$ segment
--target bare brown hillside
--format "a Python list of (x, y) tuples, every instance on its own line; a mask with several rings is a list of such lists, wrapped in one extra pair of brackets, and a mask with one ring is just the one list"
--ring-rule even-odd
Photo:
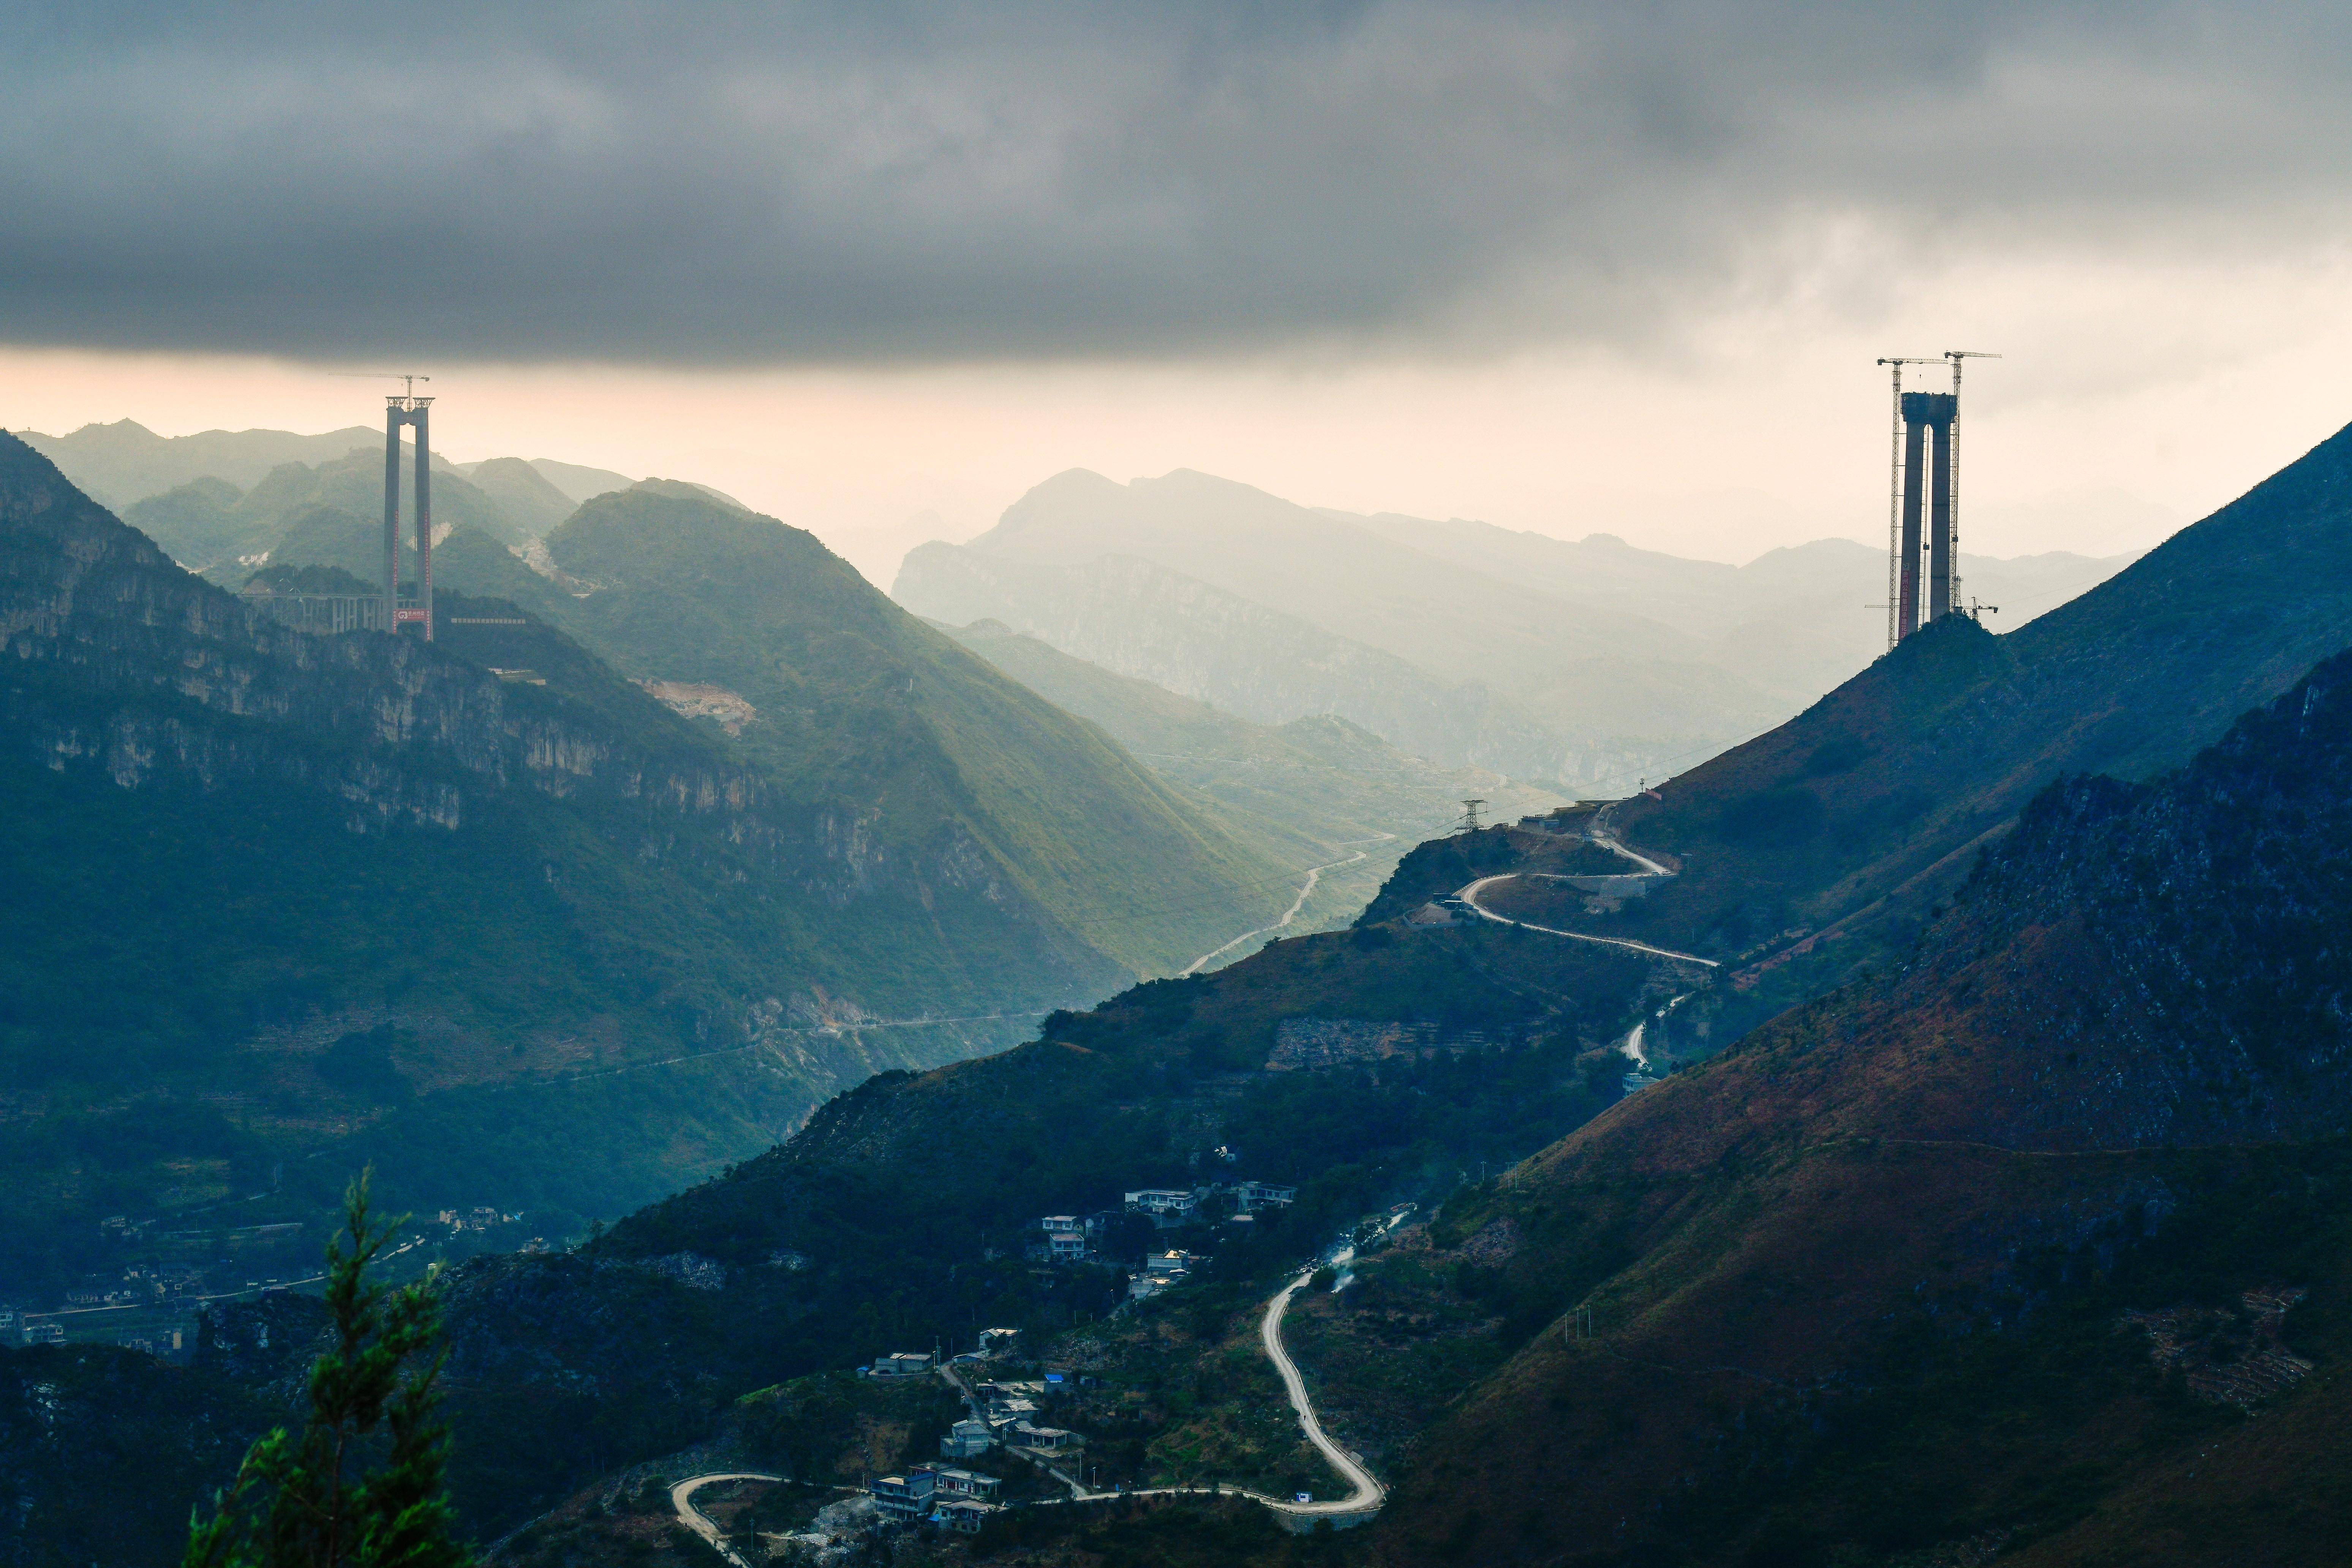
[[(2147, 788), (2093, 779), (2048, 791), (1907, 963), (1775, 1022), (1729, 1054), (1632, 1098), (1439, 1221), (1442, 1244), (1507, 1220), (1525, 1239), (1487, 1288), (1550, 1323), (1424, 1438), (1383, 1531), (1390, 1562), (1892, 1564), (1905, 1552), (2034, 1548), (2033, 1562), (2337, 1562), (2343, 1486), (2312, 1494), (2338, 1421), (2325, 1408), (2352, 1342), (2352, 1267), (2347, 1267), (2352, 1042), (2338, 1014), (2352, 972), (2339, 939), (2352, 898), (2352, 658), (2333, 660), (2174, 778)], [(2318, 1508), (2329, 1527), (2280, 1533), (2268, 1519)], [(2277, 1302), (2264, 1329), (2249, 1300)]]

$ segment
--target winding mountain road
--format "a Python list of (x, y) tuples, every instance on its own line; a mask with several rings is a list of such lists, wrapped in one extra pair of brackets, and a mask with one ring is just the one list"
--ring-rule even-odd
[(1588, 839), (1642, 868), (1643, 873), (1663, 878), (1676, 875), (1674, 869), (1633, 849), (1615, 836), (1611, 826), (1610, 819), (1619, 801), (1612, 801), (1598, 808), (1588, 823), (1585, 830)]
[[(1323, 872), (1359, 863), (1368, 858), (1369, 852), (1360, 850), (1346, 858), (1308, 868), (1306, 880), (1288, 910), (1275, 922), (1243, 933), (1197, 958), (1180, 972), (1178, 978), (1190, 977), (1216, 958), (1255, 937), (1289, 926), (1296, 919), (1317, 887)], [(1395, 835), (1383, 832), (1372, 839), (1353, 842), (1375, 843), (1393, 839)]]
[[(1476, 879), (1454, 895), (1484, 920), (1578, 941), (1608, 945), (1713, 969), (1719, 966), (1718, 962), (1626, 938), (1608, 937), (1544, 926), (1503, 916), (1480, 904), (1477, 895), (1482, 889), (1497, 883), (1518, 879), (1524, 874), (1515, 872)], [(1669, 868), (1629, 847), (1608, 832), (1605, 822), (1609, 808), (1604, 808), (1593, 817), (1588, 835), (1589, 841), (1611, 851), (1642, 868), (1631, 875), (1666, 878), (1676, 874)]]
[[(1088, 1503), (1122, 1498), (1197, 1494), (1244, 1497), (1283, 1515), (1301, 1520), (1331, 1519), (1335, 1524), (1358, 1522), (1381, 1510), (1388, 1489), (1365, 1468), (1359, 1458), (1329, 1438), (1314, 1410), (1300, 1373), (1282, 1343), (1281, 1324), (1293, 1297), (1310, 1283), (1316, 1268), (1308, 1268), (1268, 1300), (1260, 1323), (1261, 1345), (1275, 1367), (1307, 1437), (1351, 1489), (1346, 1498), (1305, 1503), (1223, 1483), (1103, 1491), (1087, 1489), (1082, 1481), (1047, 1465), (1048, 1471), (1070, 1489), (1067, 1498), (1043, 1500), (1024, 1506)], [(961, 1396), (976, 1419), (983, 1415), (977, 1395), (952, 1368), (941, 1367), (940, 1373)], [(673, 1489), (674, 1500), (695, 1484), (728, 1477), (705, 1477)], [(711, 1536), (687, 1516), (687, 1507), (680, 1501), (679, 1516), (700, 1532)], [(1348, 1252), (1319, 1261), (1345, 1261)]]
[(1352, 1489), (1340, 1500), (1306, 1503), (1261, 1499), (1278, 1511), (1303, 1518), (1366, 1514), (1377, 1511), (1385, 1500), (1387, 1489), (1363, 1467), (1355, 1456), (1337, 1445), (1326, 1433), (1307, 1396), (1301, 1373), (1283, 1346), (1280, 1325), (1294, 1295), (1310, 1282), (1314, 1270), (1309, 1268), (1270, 1300), (1261, 1322), (1261, 1343), (1281, 1379), (1306, 1436)]
[(725, 1472), (698, 1475), (678, 1482), (670, 1489), (670, 1499), (678, 1520), (708, 1542), (736, 1568), (751, 1568), (716, 1523), (691, 1504), (692, 1493), (706, 1486), (728, 1481), (747, 1480), (775, 1482), (784, 1479), (776, 1475), (744, 1472)]
[(1484, 920), (1576, 941), (1608, 945), (1713, 969), (1719, 966), (1718, 962), (1694, 954), (1665, 949), (1632, 939), (1610, 937), (1562, 930), (1505, 917), (1483, 906), (1476, 897), (1481, 890), (1496, 883), (1518, 879), (1522, 873), (1509, 873), (1479, 879), (1463, 888), (1455, 896)]

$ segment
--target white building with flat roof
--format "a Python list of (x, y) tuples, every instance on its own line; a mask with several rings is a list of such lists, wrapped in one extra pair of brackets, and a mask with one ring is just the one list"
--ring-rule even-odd
[(878, 1478), (868, 1483), (868, 1492), (884, 1514), (900, 1520), (917, 1520), (930, 1511), (937, 1488), (935, 1471), (928, 1467), (917, 1467), (902, 1476), (895, 1475)]
[(940, 1440), (941, 1457), (950, 1458), (973, 1458), (993, 1446), (996, 1440), (988, 1422), (977, 1419), (965, 1419), (955, 1423)]

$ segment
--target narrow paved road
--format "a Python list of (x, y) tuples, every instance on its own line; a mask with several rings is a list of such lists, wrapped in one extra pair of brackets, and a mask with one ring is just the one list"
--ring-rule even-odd
[(1308, 1269), (1269, 1300), (1261, 1326), (1261, 1342), (1277, 1372), (1307, 1436), (1353, 1489), (1342, 1500), (1305, 1503), (1269, 1500), (1269, 1505), (1286, 1513), (1307, 1517), (1372, 1512), (1385, 1501), (1386, 1489), (1363, 1466), (1326, 1434), (1308, 1399), (1300, 1373), (1282, 1344), (1281, 1323), (1293, 1296), (1309, 1283), (1315, 1270)]
[[(1454, 895), (1485, 920), (1570, 939), (1612, 946), (1712, 968), (1719, 966), (1717, 962), (1632, 940), (1566, 931), (1510, 919), (1485, 908), (1477, 900), (1478, 891), (1496, 883), (1517, 879), (1520, 873), (1510, 873), (1475, 879)], [(1596, 812), (1588, 828), (1588, 839), (1642, 868), (1631, 875), (1667, 878), (1676, 875), (1671, 868), (1627, 847), (1609, 831), (1606, 820), (1615, 803)]]
[[(1261, 1322), (1261, 1343), (1279, 1375), (1306, 1436), (1352, 1489), (1346, 1498), (1305, 1503), (1223, 1483), (1103, 1491), (1087, 1489), (1080, 1481), (1057, 1470), (1050, 1471), (1070, 1489), (1068, 1499), (1038, 1500), (1029, 1507), (1062, 1502), (1078, 1504), (1131, 1497), (1195, 1494), (1244, 1497), (1279, 1513), (1308, 1519), (1365, 1515), (1377, 1511), (1385, 1500), (1386, 1488), (1351, 1454), (1336, 1444), (1325, 1431), (1309, 1401), (1301, 1374), (1283, 1346), (1280, 1326), (1294, 1295), (1310, 1282), (1315, 1269), (1309, 1268), (1269, 1300)], [(944, 1376), (963, 1396), (976, 1417), (980, 1413), (977, 1397), (952, 1369), (942, 1368)]]
[(1612, 802), (1596, 812), (1588, 825), (1587, 836), (1592, 842), (1640, 866), (1646, 874), (1661, 877), (1670, 877), (1675, 874), (1671, 868), (1635, 851), (1615, 837), (1609, 825), (1609, 819), (1617, 802)]
[[(1218, 957), (1250, 939), (1290, 926), (1318, 885), (1322, 872), (1364, 861), (1369, 852), (1360, 850), (1348, 858), (1308, 868), (1306, 880), (1288, 910), (1276, 922), (1241, 934), (1194, 960), (1181, 972), (1179, 977), (1190, 976)], [(1394, 835), (1383, 833), (1372, 842), (1393, 838)]]
[(1488, 910), (1479, 903), (1477, 894), (1491, 884), (1517, 879), (1520, 874), (1511, 873), (1480, 879), (1464, 887), (1456, 895), (1472, 910), (1485, 920), (1564, 938), (1617, 947), (1711, 968), (1719, 967), (1718, 963), (1694, 954), (1668, 950), (1631, 939), (1609, 937), (1562, 930), (1511, 919)]
[(750, 1568), (716, 1523), (691, 1504), (692, 1493), (708, 1485), (738, 1480), (778, 1481), (784, 1479), (774, 1475), (742, 1472), (702, 1474), (678, 1482), (671, 1488), (670, 1496), (674, 1510), (680, 1521), (712, 1545), (735, 1568)]

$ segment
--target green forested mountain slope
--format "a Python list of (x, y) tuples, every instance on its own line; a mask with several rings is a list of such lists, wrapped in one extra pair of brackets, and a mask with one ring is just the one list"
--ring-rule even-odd
[[(122, 508), (123, 520), (146, 533), (181, 563), (225, 586), (237, 587), (257, 565), (279, 561), (290, 532), (307, 521), (317, 531), (321, 512), (337, 519), (325, 531), (339, 542), (330, 550), (315, 538), (294, 537), (295, 554), (282, 559), (296, 564), (332, 563), (380, 580), (383, 468), (380, 442), (314, 466), (299, 462), (280, 463), (242, 492), (223, 479), (200, 478)], [(509, 508), (436, 458), (432, 489), (436, 533), (451, 528), (477, 529), (511, 544), (536, 536), (541, 520), (564, 516), (571, 508), (509, 484)], [(413, 537), (413, 458), (404, 447), (399, 479), (404, 535)]]
[[(701, 1439), (740, 1394), (787, 1376), (861, 1363), (883, 1345), (967, 1338), (976, 1320), (1048, 1331), (1101, 1313), (1117, 1275), (1038, 1271), (1021, 1256), (1039, 1215), (1114, 1208), (1123, 1189), (1242, 1176), (1304, 1184), (1297, 1202), (1244, 1238), (1229, 1230), (1219, 1244), (1218, 1276), (1248, 1291), (1367, 1207), (1450, 1182), (1459, 1165), (1515, 1157), (1604, 1106), (1616, 1091), (1617, 1067), (1588, 1047), (1622, 1017), (1643, 983), (1640, 962), (1592, 947), (1565, 953), (1525, 933), (1493, 928), (1402, 933), (1324, 933), (1285, 941), (1213, 974), (1140, 985), (1085, 1014), (1052, 1017), (1033, 1044), (924, 1075), (887, 1074), (835, 1100), (776, 1151), (630, 1218), (575, 1258), (481, 1260), (452, 1282), (455, 1374), (471, 1388), (460, 1415), (461, 1496), (486, 1525), (514, 1520), (592, 1471)], [(1431, 1048), (1319, 1069), (1264, 1071), (1287, 1019), (1391, 1020), (1423, 1027)], [(688, 1291), (658, 1274), (665, 1259), (701, 1259), (715, 1290)], [(1150, 1244), (1148, 1228), (1105, 1247), (1129, 1262)], [(664, 1325), (643, 1344), (624, 1336), (639, 1321)]]
[(175, 559), (197, 571), (219, 562), (234, 563), (239, 552), (257, 553), (268, 546), (254, 540), (252, 521), (238, 510), (244, 493), (236, 484), (205, 475), (118, 509), (123, 519), (165, 549)]
[(577, 503), (530, 463), (515, 458), (497, 458), (458, 468), (467, 482), (496, 504), (509, 520), (530, 537), (541, 537), (568, 517)]
[[(313, 637), (280, 628), (176, 566), (12, 437), (0, 437), (0, 783), (11, 831), (0, 840), (0, 1036), (5, 1037), (0, 1280), (47, 1289), (97, 1249), (99, 1215), (158, 1216), (261, 1193), (239, 1215), (296, 1219), (329, 1201), (352, 1161), (377, 1158), (401, 1203), (539, 1205), (575, 1215), (623, 1207), (763, 1143), (815, 1099), (882, 1066), (958, 1056), (1016, 1026), (952, 1023), (1097, 995), (1121, 972), (1033, 899), (990, 847), (953, 816), (876, 832), (890, 804), (767, 774), (719, 733), (684, 721), (545, 626), (452, 626), (441, 646), (376, 637)], [(538, 669), (546, 686), (504, 683), (488, 667)], [(941, 1026), (864, 1029), (867, 1018), (950, 1020)], [(512, 616), (451, 597), (445, 615)]]
[(1118, 675), (985, 620), (948, 634), (1064, 710), (1098, 725), (1147, 766), (1212, 798), (1248, 820), (1277, 825), (1321, 862), (1340, 862), (1323, 874), (1301, 929), (1310, 929), (1325, 911), (1350, 915), (1372, 897), (1403, 852), (1461, 815), (1465, 798), (1481, 797), (1491, 818), (1506, 820), (1560, 805), (1560, 797), (1486, 770), (1447, 770), (1404, 752), (1336, 713), (1313, 715), (1276, 726), (1258, 724), (1139, 679)]
[[(491, 1539), (595, 1479), (704, 1440), (733, 1420), (740, 1397), (786, 1378), (856, 1365), (888, 1346), (964, 1340), (976, 1322), (1023, 1326), (1043, 1342), (1076, 1319), (1099, 1315), (1118, 1280), (1108, 1268), (1042, 1271), (1021, 1255), (1039, 1214), (1114, 1206), (1122, 1188), (1200, 1180), (1203, 1160), (1226, 1175), (1305, 1184), (1288, 1211), (1266, 1211), (1254, 1238), (1228, 1226), (1217, 1278), (1244, 1300), (1366, 1205), (1450, 1184), (1458, 1167), (1519, 1157), (1613, 1099), (1618, 1064), (1591, 1045), (1616, 1028), (1643, 984), (1640, 961), (1490, 927), (1413, 932), (1325, 933), (1282, 942), (1213, 974), (1139, 985), (1092, 1011), (1053, 1016), (1034, 1043), (940, 1071), (883, 1074), (834, 1100), (779, 1148), (644, 1212), (572, 1252), (475, 1258), (446, 1277), (456, 1493), (468, 1527)], [(302, 1330), (301, 1301), (272, 1297), (219, 1321), (196, 1364), (144, 1391), (156, 1421), (120, 1431), (120, 1452), (156, 1482), (112, 1519), (118, 1539), (176, 1516), (234, 1464), (234, 1447), (203, 1436), (242, 1427), (257, 1371), (282, 1376), (252, 1344), (258, 1325), (277, 1348)], [(43, 1459), (0, 1468), (37, 1506), (0, 1518), (0, 1543), (28, 1558), (100, 1535), (65, 1500), (83, 1496), (80, 1476)], [(1391, 1021), (1419, 1030), (1426, 1047), (1372, 1061), (1266, 1072), (1286, 1019)], [(0, 1352), (0, 1394), (13, 1373), (58, 1384), (57, 1450), (79, 1454), (99, 1445), (103, 1402), (91, 1389), (129, 1353), (75, 1346), (81, 1369), (68, 1376), (46, 1352)], [(1151, 1244), (1149, 1225), (1105, 1244), (1122, 1258)], [(238, 1388), (208, 1380), (226, 1360), (249, 1371)], [(0, 1436), (35, 1425), (0, 1408)], [(1106, 1447), (1106, 1480), (1134, 1475)], [(788, 1462), (782, 1453), (752, 1449), (760, 1468)], [(1207, 1384), (1202, 1402), (1230, 1403), (1230, 1391)], [(809, 1449), (825, 1434), (793, 1434)]]
[(678, 487), (655, 483), (593, 499), (544, 541), (549, 561), (572, 588), (539, 576), (486, 540), (455, 535), (436, 559), (436, 578), (525, 602), (638, 679), (706, 689), (749, 706), (732, 742), (749, 762), (791, 788), (871, 802), (856, 832), (877, 846), (902, 846), (947, 830), (967, 835), (1068, 929), (1138, 973), (1170, 973), (1240, 932), (1265, 923), (1290, 904), (1312, 850), (1230, 821), (1212, 804), (1164, 783), (1098, 731), (1064, 712), (892, 604), (809, 534)]

